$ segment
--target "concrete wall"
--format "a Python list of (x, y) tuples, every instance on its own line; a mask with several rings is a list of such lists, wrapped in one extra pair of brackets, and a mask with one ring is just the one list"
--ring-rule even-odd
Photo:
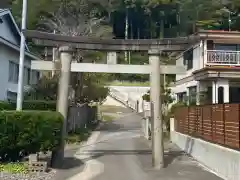
[(171, 124), (170, 122), (171, 130), (171, 141), (177, 145), (183, 150), (186, 152), (203, 165), (220, 177), (226, 180), (239, 180), (240, 178), (240, 152), (238, 151), (227, 148), (195, 138), (176, 132), (174, 128), (174, 119), (171, 119)]
[(111, 97), (112, 97), (123, 103), (125, 105), (133, 109), (138, 111), (139, 112), (143, 112), (143, 102), (142, 97), (149, 89), (150, 91), (150, 87), (142, 87), (124, 86), (109, 86), (110, 92)]
[(83, 128), (88, 125), (88, 123), (92, 121), (97, 120), (97, 108), (95, 107), (91, 107), (87, 105), (89, 104), (81, 104), (83, 105), (79, 105), (79, 107), (71, 107), (69, 108), (68, 117), (68, 132), (76, 130), (80, 128)]

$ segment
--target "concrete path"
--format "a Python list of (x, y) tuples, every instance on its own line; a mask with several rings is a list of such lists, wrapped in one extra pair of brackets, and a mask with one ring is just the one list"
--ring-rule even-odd
[(108, 106), (114, 106), (125, 107), (123, 104), (117, 101), (111, 97), (109, 96), (108, 95), (104, 103), (103, 104), (103, 105)]
[(78, 148), (69, 160), (73, 160), (73, 167), (61, 171), (58, 175), (57, 180), (134, 180), (212, 180), (219, 180), (221, 179), (207, 171), (192, 159), (187, 156), (171, 143), (165, 142), (165, 159), (166, 167), (161, 170), (153, 170), (151, 164), (151, 157), (150, 142), (141, 137), (140, 116), (134, 113), (126, 113), (128, 114), (112, 122), (104, 123), (93, 134), (90, 138), (87, 143)]

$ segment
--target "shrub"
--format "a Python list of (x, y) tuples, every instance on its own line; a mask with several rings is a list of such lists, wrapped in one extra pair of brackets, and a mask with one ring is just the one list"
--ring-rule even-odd
[(22, 107), (23, 105), (23, 109), (26, 110), (40, 110), (44, 111), (47, 110), (56, 111), (56, 101), (52, 101), (36, 100), (27, 100), (29, 101), (24, 101)]
[[(23, 110), (41, 110), (43, 111), (48, 110), (55, 111), (56, 109), (56, 101), (52, 101), (36, 100), (26, 100), (28, 101), (24, 101), (22, 105)], [(1, 102), (0, 103), (0, 110), (15, 110), (16, 106), (16, 102), (9, 102), (3, 101)]]
[(14, 161), (18, 160), (27, 155), (31, 153), (50, 151), (53, 151), (59, 148), (61, 137), (61, 133), (63, 122), (63, 118), (58, 112), (42, 111), (1, 111), (0, 114), (0, 161), (10, 161), (8, 160)]
[(14, 106), (10, 103), (5, 101), (0, 101), (0, 111), (3, 110), (14, 110)]

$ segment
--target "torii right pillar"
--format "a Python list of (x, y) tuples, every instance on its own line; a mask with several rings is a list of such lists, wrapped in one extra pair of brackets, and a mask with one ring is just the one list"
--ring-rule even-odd
[(152, 139), (152, 164), (155, 169), (160, 169), (164, 167), (164, 154), (163, 135), (163, 131), (162, 110), (161, 94), (160, 79), (160, 73), (161, 75), (160, 68), (160, 51), (158, 50), (150, 50), (149, 53), (149, 62), (151, 70), (150, 77), (150, 91), (151, 111), (151, 119)]

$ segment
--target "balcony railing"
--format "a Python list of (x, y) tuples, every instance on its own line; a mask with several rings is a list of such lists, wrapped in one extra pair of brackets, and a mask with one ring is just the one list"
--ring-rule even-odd
[(240, 51), (231, 51), (215, 50), (208, 50), (207, 53), (207, 64), (209, 65), (213, 64), (211, 65), (240, 65)]

